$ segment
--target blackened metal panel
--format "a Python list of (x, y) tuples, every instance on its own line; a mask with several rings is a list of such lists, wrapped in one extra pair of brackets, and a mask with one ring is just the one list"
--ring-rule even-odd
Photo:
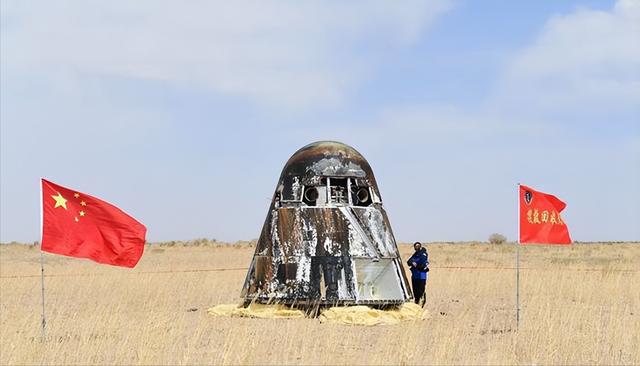
[(315, 256), (311, 258), (311, 265), (310, 290), (309, 294), (311, 299), (331, 304), (336, 304), (347, 301), (353, 303), (356, 299), (356, 289), (351, 268), (351, 261), (349, 256)]

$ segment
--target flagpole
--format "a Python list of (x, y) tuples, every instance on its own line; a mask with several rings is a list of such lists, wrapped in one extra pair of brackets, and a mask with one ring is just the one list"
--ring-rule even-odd
[(40, 181), (40, 212), (41, 234), (41, 239), (40, 243), (41, 249), (41, 289), (42, 309), (41, 324), (42, 342), (45, 338), (45, 323), (46, 325), (45, 316), (45, 303), (44, 298), (45, 294), (44, 285), (44, 255), (42, 249), (42, 243), (43, 221), (43, 201), (42, 178)]
[(520, 183), (518, 183), (518, 212), (517, 217), (518, 225), (516, 249), (516, 332), (519, 328), (520, 311), (519, 300), (519, 272), (520, 242), (520, 187)]
[(43, 342), (45, 338), (45, 323), (46, 325), (45, 316), (45, 303), (44, 298), (45, 294), (44, 287), (44, 272), (43, 257), (44, 255), (42, 249), (41, 252), (41, 281), (42, 303), (42, 313), (41, 322), (42, 338)]
[(518, 239), (516, 254), (516, 330), (518, 330), (519, 326), (520, 313), (519, 298), (519, 261), (520, 247), (520, 243)]

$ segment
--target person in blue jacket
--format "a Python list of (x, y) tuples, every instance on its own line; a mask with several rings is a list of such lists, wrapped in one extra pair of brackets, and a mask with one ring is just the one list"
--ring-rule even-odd
[(423, 248), (420, 242), (414, 242), (414, 253), (407, 262), (410, 268), (412, 275), (412, 285), (415, 303), (419, 304), (424, 297), (426, 303), (425, 292), (425, 286), (429, 269), (428, 268), (429, 263), (426, 248)]

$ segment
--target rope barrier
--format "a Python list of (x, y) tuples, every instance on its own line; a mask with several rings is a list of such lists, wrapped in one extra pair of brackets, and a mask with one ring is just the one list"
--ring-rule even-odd
[[(240, 271), (247, 271), (249, 268), (218, 268), (216, 269), (200, 269), (173, 271), (150, 271), (131, 273), (137, 275), (159, 274), (182, 273), (215, 272)], [(432, 270), (439, 270), (443, 269), (452, 270), (515, 270), (515, 267), (492, 267), (470, 266), (444, 266), (440, 267), (431, 267)], [(630, 270), (620, 269), (568, 268), (563, 268), (562, 270), (570, 271), (591, 272), (609, 272), (632, 273), (640, 272), (640, 269), (628, 269)], [(112, 273), (86, 273), (84, 274), (49, 274), (44, 277), (70, 277), (93, 276), (97, 276), (112, 275)], [(32, 278), (39, 277), (42, 275), (38, 274), (39, 275), (24, 275), (0, 276), (1, 279), (18, 278)], [(521, 266), (520, 270), (531, 270), (542, 269), (533, 267), (523, 268)]]
[[(562, 268), (562, 270), (571, 271), (597, 272), (614, 272), (633, 273), (640, 272), (640, 269), (628, 269), (630, 270), (622, 269), (616, 269), (594, 268)], [(475, 266), (471, 267), (455, 266), (444, 266), (442, 267), (435, 267), (438, 269), (472, 269), (495, 270), (515, 270), (517, 267), (483, 267)], [(540, 269), (542, 268), (530, 267), (520, 267), (520, 270), (533, 270)]]
[[(199, 269), (191, 270), (169, 271), (151, 271), (132, 273), (131, 274), (139, 275), (156, 274), (179, 273), (204, 272), (212, 272), (241, 271), (247, 271), (247, 268), (223, 268), (221, 269)], [(49, 274), (44, 277), (72, 277), (91, 276), (95, 276), (114, 275), (110, 273), (86, 273), (84, 274)], [(21, 278), (40, 277), (40, 275), (15, 275), (11, 276), (0, 276), (0, 278)]]

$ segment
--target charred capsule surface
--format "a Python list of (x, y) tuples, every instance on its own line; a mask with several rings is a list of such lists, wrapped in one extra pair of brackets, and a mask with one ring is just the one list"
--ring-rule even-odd
[(411, 293), (392, 231), (371, 167), (362, 155), (350, 146), (334, 141), (318, 141), (305, 146), (292, 155), (282, 170), (241, 294), (247, 304), (252, 301), (308, 305), (318, 304), (337, 305), (361, 304), (372, 305), (387, 305), (400, 304), (410, 299)]

